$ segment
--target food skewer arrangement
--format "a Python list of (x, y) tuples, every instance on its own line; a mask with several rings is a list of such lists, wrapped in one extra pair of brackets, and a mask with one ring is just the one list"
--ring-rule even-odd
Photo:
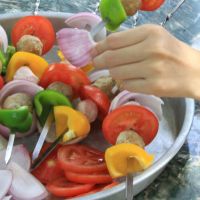
[[(138, 0), (134, 1), (102, 0), (99, 6), (101, 17), (91, 13), (79, 13), (71, 16), (65, 22), (67, 26), (55, 33), (53, 26), (47, 18), (38, 15), (21, 17), (12, 28), (11, 35), (11, 45), (8, 45), (7, 35), (3, 27), (0, 28), (1, 44), (0, 60), (2, 65), (0, 81), (0, 135), (0, 173), (3, 186), (0, 190), (0, 199), (12, 199), (41, 200), (54, 195), (59, 198), (68, 198), (79, 197), (108, 189), (118, 184), (118, 178), (126, 176), (131, 178), (133, 173), (141, 172), (150, 166), (153, 162), (153, 155), (148, 154), (144, 149), (156, 136), (159, 126), (159, 121), (162, 117), (162, 107), (163, 101), (158, 97), (118, 90), (117, 80), (113, 80), (108, 70), (95, 71), (92, 65), (90, 52), (95, 43), (106, 37), (106, 30), (115, 31), (127, 17), (133, 15), (138, 9), (151, 10), (159, 8), (164, 1), (158, 1), (148, 4), (152, 1)], [(102, 125), (102, 137), (111, 145), (104, 152), (83, 143), (94, 127), (96, 122)], [(36, 134), (38, 139), (32, 150), (21, 144), (14, 144), (14, 137), (21, 137), (28, 140), (29, 136)], [(54, 45), (57, 40), (60, 62), (48, 63), (43, 56), (49, 53)], [(105, 26), (101, 31), (91, 37), (91, 30), (101, 23), (102, 19)], [(132, 194), (128, 193), (126, 199), (132, 198)]]

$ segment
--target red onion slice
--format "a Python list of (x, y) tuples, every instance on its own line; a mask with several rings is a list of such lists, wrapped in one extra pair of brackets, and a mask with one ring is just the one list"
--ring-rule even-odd
[(1, 200), (11, 200), (12, 198), (12, 196), (10, 195), (8, 196), (3, 197), (3, 199)]
[(12, 181), (12, 175), (11, 171), (7, 170), (0, 170), (0, 199), (4, 199), (3, 197), (7, 194), (11, 185)]
[[(11, 158), (10, 160), (17, 163), (18, 164), (22, 167), (27, 171), (29, 171), (31, 163), (31, 162), (30, 158), (29, 153), (25, 146), (21, 144), (22, 145), (17, 145), (13, 147), (13, 149), (12, 153)], [(6, 149), (0, 151), (0, 169), (6, 169), (6, 164), (4, 159), (3, 159), (5, 156)]]
[(70, 61), (73, 65), (77, 67), (81, 67), (85, 66), (90, 63), (91, 59), (92, 59), (90, 53), (91, 50), (95, 43), (91, 37), (88, 31), (84, 30), (77, 29), (71, 28), (64, 28), (57, 32), (57, 39), (58, 45), (63, 54), (66, 59)]
[(0, 150), (5, 149), (7, 146), (7, 141), (4, 137), (0, 135)]
[(102, 77), (103, 77), (107, 76), (105, 77), (110, 76), (109, 70), (103, 69), (105, 70), (100, 70), (92, 72), (89, 76), (90, 81), (93, 82)]
[(0, 45), (1, 43), (0, 47), (2, 44), (4, 51), (5, 52), (6, 52), (8, 45), (8, 38), (6, 32), (2, 26), (0, 24)]
[(7, 168), (12, 171), (13, 177), (10, 189), (9, 190), (9, 194), (11, 194), (15, 200), (41, 200), (45, 199), (48, 195), (48, 193), (43, 185), (31, 174), (14, 162), (10, 162), (7, 167)]
[[(97, 15), (93, 13), (85, 12), (80, 12), (82, 13), (75, 14), (70, 17), (65, 21), (66, 25), (72, 28), (84, 29), (88, 31), (89, 31), (94, 27), (100, 22), (101, 22), (101, 18)], [(96, 35), (94, 39), (95, 41), (99, 41), (105, 39), (106, 37), (106, 29), (104, 28), (101, 32)]]
[(24, 80), (29, 81), (36, 84), (39, 82), (39, 78), (32, 72), (30, 68), (26, 66), (24, 66), (20, 67), (15, 73), (14, 76), (14, 80)]
[(137, 93), (130, 92), (125, 90), (126, 91), (123, 91), (116, 96), (111, 103), (111, 105), (109, 111), (110, 112), (120, 106), (126, 104), (130, 101), (134, 101), (139, 103), (141, 105), (148, 108), (155, 113), (158, 118), (161, 119), (162, 117), (162, 104), (164, 104), (164, 103), (161, 99), (161, 98), (151, 95), (149, 95)]
[(29, 81), (21, 80), (14, 80), (12, 81), (11, 81), (4, 86), (0, 92), (0, 105), (1, 107), (3, 103), (8, 96), (17, 93), (25, 93), (29, 95), (33, 98), (34, 98), (35, 94), (42, 90), (43, 90), (43, 88)]

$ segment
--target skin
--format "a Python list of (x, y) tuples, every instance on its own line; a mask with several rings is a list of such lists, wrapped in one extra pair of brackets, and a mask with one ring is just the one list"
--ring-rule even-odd
[(160, 26), (156, 25), (143, 25), (136, 28), (121, 32), (111, 34), (104, 40), (98, 43), (92, 50), (93, 64), (97, 70), (107, 67), (110, 71), (111, 76), (116, 80), (121, 90), (125, 89), (130, 91), (156, 95), (163, 97), (191, 97), (200, 100), (200, 52), (194, 49), (177, 39)]

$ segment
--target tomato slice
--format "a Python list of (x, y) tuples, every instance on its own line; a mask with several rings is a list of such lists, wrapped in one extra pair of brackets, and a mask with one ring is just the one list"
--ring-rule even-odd
[(154, 114), (152, 112), (145, 108), (141, 106), (135, 105), (126, 105), (116, 109), (109, 114), (107, 116), (104, 120), (103, 123), (102, 127), (104, 136), (108, 142), (112, 143), (110, 144), (115, 144), (118, 136), (122, 131), (129, 130), (133, 130), (139, 134), (143, 139), (146, 145), (150, 143), (153, 140), (157, 133), (159, 124), (158, 120)]
[(103, 120), (107, 114), (109, 110), (110, 105), (110, 101), (107, 95), (102, 91), (98, 88), (94, 87), (90, 85), (83, 85), (80, 91), (80, 97), (83, 99), (89, 99), (91, 100), (97, 105), (99, 113), (99, 118)]
[(112, 182), (112, 180), (111, 176), (107, 173), (106, 172), (102, 173), (89, 173), (91, 174), (78, 173), (67, 171), (65, 171), (65, 175), (68, 181), (69, 180), (73, 182), (80, 183), (84, 183), (99, 184), (108, 183)]
[(166, 0), (142, 0), (142, 5), (140, 9), (140, 10), (149, 11), (153, 11), (159, 8), (165, 1)]
[(47, 184), (47, 186), (46, 187), (49, 192), (56, 196), (61, 197), (71, 197), (84, 193), (89, 192), (94, 186), (94, 184), (82, 184), (70, 182), (65, 179), (67, 178), (62, 177), (60, 178), (55, 180), (51, 183)]
[(110, 189), (115, 186), (119, 184), (118, 183), (114, 181), (112, 183), (106, 184), (99, 184), (95, 185), (95, 187), (90, 191), (86, 193), (84, 193), (80, 195), (76, 196), (76, 198), (79, 197), (83, 197), (84, 196), (93, 194), (104, 190)]
[(39, 85), (40, 85), (45, 88), (52, 83), (57, 81), (62, 82), (71, 86), (76, 96), (79, 94), (80, 88), (83, 85), (89, 85), (90, 83), (90, 81), (86, 74), (80, 69), (73, 66), (69, 64), (59, 63), (54, 63), (56, 64), (51, 64), (47, 70), (46, 70), (41, 78)]
[[(35, 169), (32, 172), (33, 175), (44, 184), (46, 184), (60, 177), (63, 177), (64, 173), (62, 169), (60, 167), (57, 162), (57, 153), (59, 146), (53, 151), (52, 151), (42, 163)], [(45, 144), (42, 149), (41, 153), (42, 153), (48, 148), (49, 144)]]
[(100, 152), (100, 151), (90, 147), (84, 145), (80, 145), (79, 144), (75, 145), (69, 145), (61, 147), (58, 151), (57, 157), (60, 165), (63, 170), (68, 171), (79, 173), (92, 173), (106, 171), (107, 167), (104, 160), (104, 153)]
[(13, 43), (15, 47), (20, 38), (24, 35), (31, 35), (35, 36), (39, 38), (43, 44), (43, 49), (42, 53), (44, 54), (50, 50), (54, 44), (55, 40), (55, 32), (53, 27), (50, 21), (46, 18), (42, 16), (26, 16), (17, 21), (17, 22), (14, 26), (11, 33), (11, 37), (12, 43)]

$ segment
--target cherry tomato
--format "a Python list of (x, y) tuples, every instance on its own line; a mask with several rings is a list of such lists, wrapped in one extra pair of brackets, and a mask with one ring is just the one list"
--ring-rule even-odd
[(108, 183), (112, 182), (112, 180), (111, 176), (107, 173), (106, 172), (102, 173), (89, 173), (91, 174), (78, 173), (67, 171), (65, 171), (65, 175), (68, 181), (69, 180), (73, 182), (80, 183), (86, 183), (97, 184)]
[[(63, 177), (64, 173), (62, 169), (61, 169), (57, 163), (57, 153), (59, 146), (54, 150), (54, 151), (50, 153), (44, 161), (35, 169), (32, 172), (33, 175), (44, 184), (46, 184), (60, 177)], [(45, 144), (43, 148), (42, 149), (41, 153), (43, 153), (45, 150), (49, 145), (50, 144)]]
[(2, 89), (4, 85), (4, 81), (2, 76), (0, 76), (0, 89)]
[(102, 127), (104, 136), (108, 142), (112, 143), (110, 144), (115, 144), (118, 136), (122, 131), (129, 130), (133, 130), (139, 134), (143, 139), (146, 145), (150, 143), (156, 135), (158, 130), (158, 120), (154, 114), (152, 112), (145, 108), (141, 106), (135, 105), (126, 105), (118, 108), (113, 111), (104, 119)]
[(44, 54), (49, 51), (52, 47), (55, 41), (55, 32), (53, 27), (50, 21), (46, 18), (42, 16), (26, 16), (17, 21), (17, 22), (14, 26), (11, 33), (11, 38), (12, 42), (16, 47), (16, 45), (20, 38), (24, 35), (31, 35), (35, 36), (39, 38), (43, 44), (43, 49), (42, 53)]
[(70, 182), (65, 179), (67, 178), (62, 177), (58, 179), (57, 179), (50, 183), (46, 185), (47, 190), (54, 195), (60, 197), (70, 197), (78, 195), (84, 193), (89, 192), (94, 186), (94, 184), (82, 184)]
[(107, 95), (102, 91), (98, 88), (88, 85), (83, 85), (80, 91), (80, 97), (83, 99), (89, 99), (93, 101), (97, 106), (98, 108), (98, 112), (99, 118), (103, 120), (107, 114), (110, 106), (110, 101)]
[(142, 0), (142, 5), (140, 9), (140, 10), (149, 11), (153, 11), (159, 8), (165, 1), (166, 0)]
[(69, 64), (60, 63), (56, 63), (51, 65), (50, 65), (48, 69), (46, 70), (41, 78), (39, 85), (40, 85), (45, 88), (52, 83), (57, 81), (62, 82), (69, 85), (73, 88), (74, 93), (78, 96), (80, 88), (82, 85), (86, 85), (90, 84), (90, 81), (85, 73), (80, 69), (73, 66)]
[(78, 145), (69, 145), (61, 147), (58, 151), (57, 157), (60, 165), (63, 170), (68, 171), (79, 173), (92, 173), (101, 172), (107, 170), (107, 168), (104, 159), (104, 153), (101, 152), (93, 148), (84, 145), (80, 145), (76, 144)]

